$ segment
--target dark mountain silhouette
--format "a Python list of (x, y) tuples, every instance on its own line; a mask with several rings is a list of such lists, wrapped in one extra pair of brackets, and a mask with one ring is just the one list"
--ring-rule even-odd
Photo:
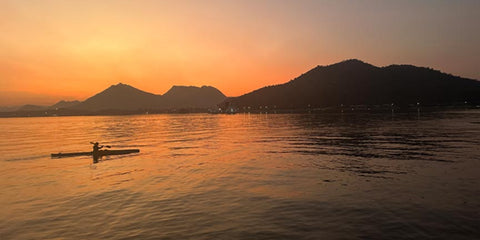
[(111, 86), (105, 90), (72, 107), (72, 109), (93, 111), (112, 110), (127, 110), (131, 111), (140, 110), (163, 110), (189, 108), (206, 108), (214, 106), (225, 99), (225, 95), (215, 88), (207, 86), (197, 87), (173, 86), (168, 92), (163, 95), (158, 95), (146, 92), (125, 84), (120, 83)]
[(168, 108), (202, 108), (214, 106), (219, 103), (225, 100), (226, 96), (216, 88), (209, 86), (202, 86), (201, 88), (192, 86), (174, 86), (163, 95), (164, 100)]
[(238, 97), (227, 99), (221, 106), (233, 106), (241, 108), (246, 107), (257, 109), (264, 105), (280, 109), (309, 108), (345, 105), (376, 105), (389, 104), (404, 105), (420, 103), (424, 105), (432, 105), (453, 104), (461, 102), (480, 102), (480, 81), (458, 77), (428, 68), (405, 65), (393, 65), (385, 67), (379, 67), (354, 59), (327, 66), (318, 66), (296, 78), (284, 84), (265, 87)]
[(77, 105), (72, 107), (74, 109), (88, 110), (92, 111), (105, 110), (131, 110), (142, 109), (155, 108), (159, 107), (159, 99), (161, 96), (146, 92), (140, 90), (125, 84), (120, 83), (116, 85), (113, 85), (101, 92), (89, 98)]
[(226, 96), (217, 89), (209, 86), (196, 87), (192, 86), (173, 86), (168, 92), (163, 95), (158, 95), (146, 92), (125, 84), (120, 83), (111, 86), (103, 91), (89, 98), (82, 102), (76, 101), (61, 101), (51, 106), (25, 105), (21, 107), (3, 108), (2, 107), (0, 117), (33, 116), (83, 115), (95, 115), (100, 114), (115, 115), (150, 112), (154, 113), (173, 112), (181, 112), (185, 113), (192, 112), (206, 112), (210, 108), (216, 108), (217, 104), (225, 100)]
[(67, 108), (72, 107), (79, 104), (81, 102), (77, 100), (71, 101), (66, 101), (62, 100), (53, 105), (48, 107), (50, 109), (56, 109)]

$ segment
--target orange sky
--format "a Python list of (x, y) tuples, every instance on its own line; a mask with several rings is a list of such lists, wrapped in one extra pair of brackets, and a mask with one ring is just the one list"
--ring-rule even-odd
[(152, 93), (163, 94), (173, 85), (212, 85), (229, 96), (237, 96), (267, 85), (283, 83), (318, 65), (328, 65), (345, 59), (356, 58), (380, 66), (396, 63), (405, 63), (431, 67), (457, 75), (480, 79), (480, 34), (476, 26), (480, 21), (480, 1), (390, 1), (210, 1), (114, 1), (86, 0), (79, 1), (21, 0), (1, 0), (0, 8), (0, 106), (31, 103), (38, 104), (52, 104), (62, 99), (82, 100), (118, 82), (122, 82)]

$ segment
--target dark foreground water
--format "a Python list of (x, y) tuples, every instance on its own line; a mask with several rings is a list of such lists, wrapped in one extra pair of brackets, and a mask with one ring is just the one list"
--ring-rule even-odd
[[(472, 239), (480, 237), (480, 110), (413, 114), (277, 115), (155, 115), (100, 117), (0, 118), (0, 239), (380, 239), (403, 238), (426, 239)], [(141, 148), (140, 154), (106, 157), (94, 165), (91, 157), (51, 159), (49, 154), (55, 152), (85, 151), (90, 149), (89, 141), (99, 141), (117, 148)]]

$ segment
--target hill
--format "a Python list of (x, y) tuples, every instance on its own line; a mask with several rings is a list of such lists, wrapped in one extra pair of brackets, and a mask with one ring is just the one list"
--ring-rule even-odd
[(47, 107), (49, 109), (56, 109), (69, 108), (79, 104), (81, 102), (77, 100), (71, 101), (66, 101), (62, 100), (51, 106)]
[(173, 86), (168, 92), (163, 95), (158, 95), (146, 92), (125, 84), (120, 83), (116, 85), (113, 85), (101, 92), (74, 106), (71, 108), (76, 110), (91, 111), (120, 110), (128, 111), (147, 110), (166, 110), (188, 108), (206, 108), (215, 106), (226, 98), (219, 90), (213, 87), (205, 86), (201, 87), (185, 86)]
[(226, 96), (216, 88), (209, 86), (202, 86), (201, 88), (192, 86), (174, 86), (163, 95), (164, 100), (168, 108), (206, 108), (214, 106), (219, 103), (226, 99)]
[(91, 111), (108, 110), (132, 110), (143, 109), (156, 108), (160, 106), (160, 100), (161, 96), (146, 92), (142, 91), (131, 86), (124, 84), (120, 83), (116, 85), (113, 85), (99, 93), (72, 107), (72, 109), (87, 110)]
[(458, 77), (428, 68), (405, 65), (392, 65), (385, 67), (377, 67), (359, 60), (353, 59), (327, 66), (318, 66), (296, 78), (284, 84), (265, 87), (235, 98), (230, 98), (223, 103), (223, 107), (231, 105), (241, 108), (245, 107), (258, 108), (262, 106), (268, 106), (280, 109), (312, 108), (345, 105), (374, 105), (391, 104), (404, 105), (420, 103), (424, 105), (438, 105), (453, 104), (461, 102), (480, 102), (480, 81)]

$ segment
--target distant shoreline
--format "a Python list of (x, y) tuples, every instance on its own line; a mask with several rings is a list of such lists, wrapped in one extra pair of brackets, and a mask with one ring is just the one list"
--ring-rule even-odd
[[(386, 104), (384, 105), (356, 105), (344, 106), (309, 108), (277, 109), (273, 108), (240, 109), (236, 109), (233, 114), (370, 114), (378, 114), (407, 113), (430, 112), (438, 112), (452, 110), (469, 110), (480, 109), (480, 105), (472, 104), (458, 105), (440, 105), (418, 106), (411, 105), (407, 106), (391, 106)], [(91, 112), (83, 111), (74, 111), (67, 109), (60, 109), (58, 110), (26, 111), (0, 112), (0, 118), (49, 117), (78, 116), (120, 116), (143, 115), (174, 114), (220, 114), (227, 115), (232, 113), (217, 112), (207, 109), (180, 109), (158, 110), (111, 110)]]

